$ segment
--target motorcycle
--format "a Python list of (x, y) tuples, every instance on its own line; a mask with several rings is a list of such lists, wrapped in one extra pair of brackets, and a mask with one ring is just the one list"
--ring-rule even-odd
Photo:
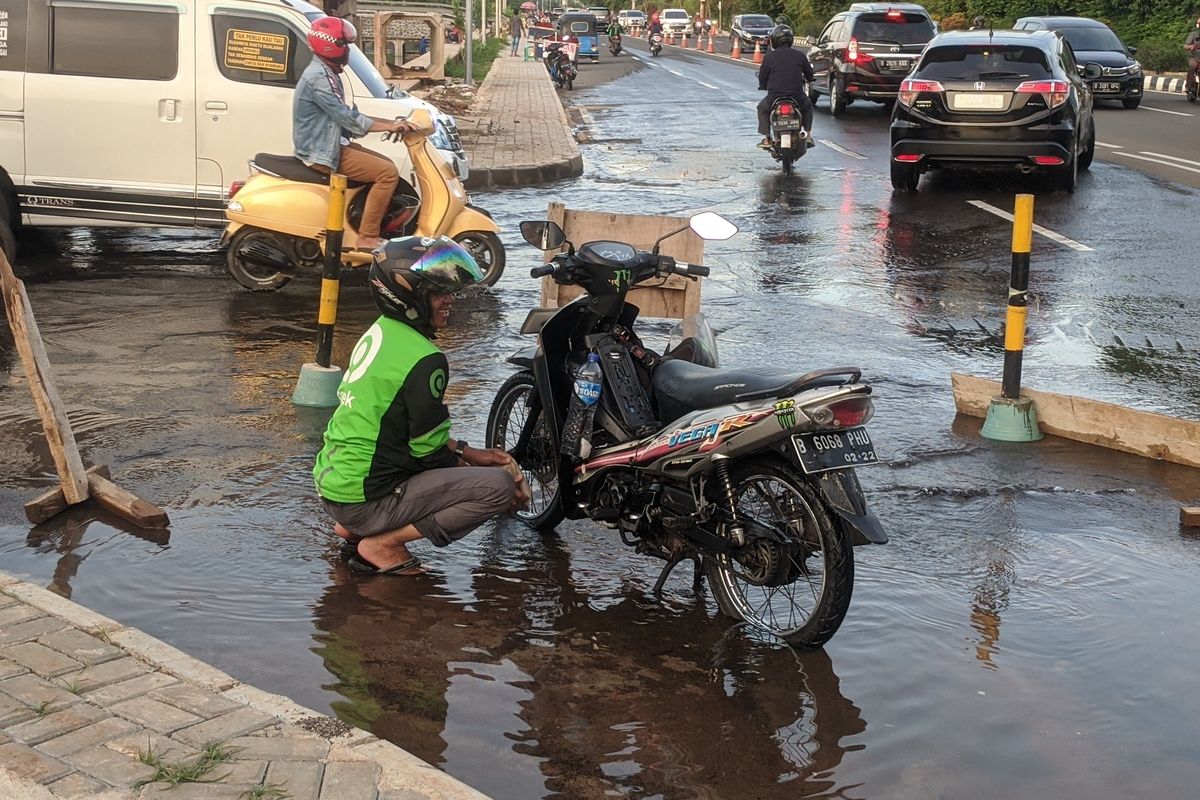
[(794, 100), (786, 98), (775, 101), (770, 116), (770, 129), (771, 147), (769, 151), (776, 160), (781, 162), (784, 175), (792, 175), (794, 161), (804, 156), (808, 148), (810, 136), (809, 132), (802, 127), (802, 115)]
[[(868, 508), (853, 468), (878, 462), (865, 425), (873, 415), (872, 390), (853, 366), (782, 375), (719, 368), (715, 339), (701, 314), (677, 324), (662, 357), (646, 349), (634, 331), (638, 309), (625, 301), (630, 289), (678, 275), (690, 278), (709, 275), (708, 267), (681, 263), (658, 252), (664, 238), (691, 229), (704, 239), (728, 239), (738, 229), (714, 212), (693, 215), (690, 224), (659, 239), (648, 252), (618, 241), (594, 241), (575, 249), (555, 222), (525, 221), (520, 226), (524, 241), (544, 251), (567, 249), (530, 273), (584, 291), (564, 307), (531, 310), (520, 331), (537, 337), (537, 343), (507, 359), (519, 369), (498, 389), (486, 426), (487, 446), (507, 450), (520, 466), (532, 492), (531, 504), (516, 515), (534, 529), (549, 530), (565, 519), (590, 519), (617, 530), (622, 542), (640, 553), (667, 561), (652, 590), (659, 596), (669, 574), (681, 561), (693, 560), (695, 590), (705, 576), (721, 612), (800, 648), (818, 648), (835, 633), (848, 611), (853, 585), (853, 546), (888, 541), (881, 523)], [(567, 433), (577, 422), (570, 407), (576, 370), (593, 354), (598, 355), (603, 379), (585, 449)]]
[(622, 49), (622, 36), (619, 34), (613, 34), (609, 36), (609, 47), (611, 55), (615, 56), (619, 55)]
[[(226, 247), (227, 268), (238, 283), (251, 290), (279, 290), (298, 272), (306, 269), (320, 273), (329, 211), (329, 177), (292, 156), (258, 153), (250, 163), (251, 177), (233, 190), (224, 213), (228, 222), (220, 243)], [(505, 267), (505, 251), (498, 236), (499, 228), (486, 211), (470, 204), (462, 182), (427, 140), (436, 128), (432, 117), (426, 110), (418, 109), (408, 119), (417, 126), (414, 131), (397, 135), (408, 151), (421, 196), (417, 198), (403, 181), (394, 194), (385, 213), (380, 232), (384, 238), (416, 234), (424, 236), (448, 235), (471, 253), (484, 273), (484, 285), (495, 285)], [(369, 186), (349, 181), (347, 190), (342, 262), (351, 267), (370, 265), (371, 252), (354, 250)]]
[[(1194, 70), (1189, 69), (1189, 72), (1197, 73), (1189, 76), (1192, 80), (1192, 86), (1186, 90), (1186, 98), (1189, 103), (1197, 103), (1198, 88), (1200, 88), (1200, 65)], [(1200, 58), (1200, 53), (1198, 53), (1195, 45), (1185, 45), (1185, 48), (1188, 52), (1188, 58)]]
[(650, 37), (650, 41), (649, 50), (652, 56), (658, 56), (662, 50), (663, 37), (661, 33), (653, 33)]
[(565, 88), (573, 90), (573, 82), (577, 76), (577, 71), (565, 42), (552, 42), (545, 45), (543, 58), (551, 78), (559, 89)]

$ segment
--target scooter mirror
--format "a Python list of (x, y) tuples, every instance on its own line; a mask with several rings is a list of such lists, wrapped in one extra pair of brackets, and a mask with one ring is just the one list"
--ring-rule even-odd
[(716, 241), (729, 239), (738, 232), (738, 228), (733, 224), (715, 212), (704, 212), (691, 217), (689, 223), (691, 229), (703, 239)]
[(558, 249), (566, 242), (565, 232), (556, 223), (547, 221), (522, 221), (519, 227), (524, 240), (531, 245), (545, 251)]

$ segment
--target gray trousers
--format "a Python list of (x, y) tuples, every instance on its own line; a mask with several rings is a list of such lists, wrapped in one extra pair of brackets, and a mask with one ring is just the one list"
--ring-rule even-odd
[(505, 469), (497, 467), (457, 467), (431, 470), (417, 474), (396, 487), (393, 492), (385, 497), (360, 503), (339, 503), (322, 499), (330, 516), (356, 536), (368, 537), (395, 530), (411, 523), (432, 544), (441, 547), (462, 538), (483, 523), (506, 512), (511, 506), (515, 495), (515, 485), (512, 477)]

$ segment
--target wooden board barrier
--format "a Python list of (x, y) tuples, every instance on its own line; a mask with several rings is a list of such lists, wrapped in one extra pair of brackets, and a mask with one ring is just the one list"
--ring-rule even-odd
[[(1200, 422), (1175, 418), (1151, 412), (1141, 411), (1091, 399), (1021, 388), (1021, 394), (1033, 399), (1041, 430), (1048, 434), (1152, 458), (1200, 468)], [(991, 399), (1001, 393), (1000, 382), (953, 372), (952, 382), (956, 408), (959, 413), (982, 418), (986, 416)]]
[[(614, 213), (570, 210), (560, 203), (549, 203), (547, 219), (562, 227), (568, 240), (578, 246), (590, 241), (609, 239), (627, 243), (640, 250), (649, 250), (660, 236), (688, 225), (688, 218), (618, 214)], [(701, 310), (701, 280), (671, 275), (662, 286), (651, 288), (636, 288), (629, 293), (628, 301), (640, 309), (640, 317), (682, 319)], [(689, 229), (662, 242), (660, 252), (681, 262), (703, 264), (704, 240)], [(579, 287), (559, 285), (548, 277), (541, 279), (541, 307), (560, 307), (579, 295), (582, 291)], [(548, 263), (557, 251), (544, 253), (544, 263)]]

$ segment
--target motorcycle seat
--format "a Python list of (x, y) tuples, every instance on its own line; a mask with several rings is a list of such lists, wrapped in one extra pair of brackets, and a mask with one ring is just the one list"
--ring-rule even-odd
[[(276, 155), (265, 153), (258, 153), (253, 159), (254, 165), (264, 172), (287, 180), (324, 185), (329, 185), (329, 176), (322, 172), (309, 166), (294, 156)], [(346, 185), (351, 188), (363, 186), (363, 182), (348, 180)]]
[(736, 402), (791, 396), (807, 388), (845, 384), (847, 376), (856, 381), (860, 375), (856, 368), (840, 368), (812, 372), (801, 375), (770, 373), (766, 374), (707, 367), (679, 359), (667, 358), (655, 366), (651, 382), (662, 420), (673, 420), (693, 411), (718, 407)]

